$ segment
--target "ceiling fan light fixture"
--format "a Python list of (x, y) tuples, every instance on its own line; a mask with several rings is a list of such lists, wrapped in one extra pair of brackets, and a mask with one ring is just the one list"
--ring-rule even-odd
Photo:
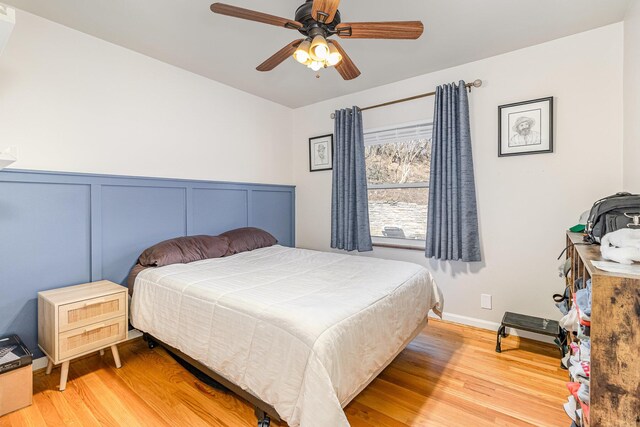
[(311, 59), (309, 52), (311, 44), (309, 40), (305, 40), (298, 46), (293, 55), (296, 60), (297, 61), (302, 64), (307, 64)]
[(329, 47), (325, 38), (321, 35), (316, 35), (311, 43), (311, 47), (309, 52), (312, 59), (316, 61), (322, 61), (326, 60), (326, 59), (329, 54)]
[(296, 61), (316, 71), (333, 66), (344, 80), (351, 80), (361, 75), (360, 71), (336, 39), (326, 39), (335, 35), (341, 38), (366, 39), (399, 39), (414, 40), (420, 38), (425, 30), (422, 21), (365, 22), (343, 22), (338, 8), (342, 0), (305, 0), (304, 4), (297, 9), (293, 20), (231, 5), (216, 2), (209, 7), (213, 13), (299, 31), (304, 37), (289, 43), (255, 68), (261, 72), (270, 71), (292, 56)]
[(340, 52), (338, 50), (332, 42), (329, 46), (329, 53), (327, 57), (327, 62), (329, 66), (334, 66), (338, 64), (342, 61), (342, 56)]
[(312, 69), (314, 71), (319, 71), (324, 66), (323, 62), (317, 61), (312, 61), (310, 65), (307, 66)]

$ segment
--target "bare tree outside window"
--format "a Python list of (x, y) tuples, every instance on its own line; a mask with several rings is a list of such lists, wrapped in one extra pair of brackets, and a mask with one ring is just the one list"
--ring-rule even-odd
[(371, 237), (413, 240), (426, 240), (426, 220), (428, 200), (428, 185), (431, 161), (431, 139), (429, 134), (429, 138), (424, 137), (412, 139), (393, 140), (389, 142), (366, 144), (365, 151), (369, 196), (369, 210)]

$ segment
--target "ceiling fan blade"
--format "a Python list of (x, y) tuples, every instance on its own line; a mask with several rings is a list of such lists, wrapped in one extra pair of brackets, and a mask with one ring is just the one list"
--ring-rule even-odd
[(418, 39), (423, 33), (424, 27), (421, 21), (398, 21), (396, 22), (373, 22), (343, 23), (339, 24), (336, 28), (338, 36), (342, 38), (356, 38), (379, 39)]
[(342, 56), (342, 61), (335, 66), (336, 69), (343, 78), (345, 80), (351, 80), (356, 78), (361, 75), (360, 71), (338, 42), (335, 40), (329, 40), (327, 41), (335, 46)]
[(340, 4), (340, 0), (314, 0), (312, 8), (312, 17), (319, 22), (328, 24), (333, 22), (336, 13)]
[(292, 56), (296, 49), (305, 39), (300, 39), (290, 43), (265, 61), (256, 68), (259, 71), (264, 72), (272, 70), (279, 65), (288, 58)]
[(304, 26), (299, 22), (276, 16), (234, 6), (221, 3), (213, 3), (210, 8), (212, 12), (237, 18), (260, 22), (263, 23), (297, 30)]

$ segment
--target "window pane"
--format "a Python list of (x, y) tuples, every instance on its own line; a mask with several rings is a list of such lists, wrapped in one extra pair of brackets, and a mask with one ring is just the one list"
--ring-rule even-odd
[(428, 196), (428, 188), (403, 188), (401, 189), (368, 190), (370, 226), (371, 236), (378, 237), (388, 237), (418, 240), (426, 240), (426, 228)]
[(382, 144), (377, 144), (365, 146), (365, 154), (368, 184), (394, 184), (428, 182), (431, 160), (431, 139), (418, 139)]

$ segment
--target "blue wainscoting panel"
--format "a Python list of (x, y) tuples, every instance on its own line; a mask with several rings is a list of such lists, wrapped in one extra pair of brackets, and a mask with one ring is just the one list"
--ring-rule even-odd
[(150, 246), (167, 239), (186, 235), (186, 188), (117, 186), (104, 185), (101, 190), (102, 254), (102, 273), (101, 278), (125, 285), (128, 274), (142, 251)]
[(90, 280), (90, 185), (10, 182), (0, 182), (0, 335), (10, 332), (19, 334), (25, 343), (33, 352), (37, 347), (37, 292), (70, 284), (81, 283)]
[(276, 236), (281, 244), (291, 246), (295, 245), (295, 188), (291, 186), (200, 181), (15, 170), (0, 170), (0, 336), (17, 332), (37, 357), (43, 355), (37, 348), (37, 291), (104, 279), (123, 284), (142, 250), (160, 241), (188, 234), (218, 234), (227, 230), (248, 225), (263, 228)]
[[(245, 189), (216, 189), (194, 188), (192, 193), (193, 219), (193, 227), (190, 234), (197, 235), (201, 234), (208, 235), (216, 235), (232, 229), (248, 226), (248, 195), (249, 191)], [(212, 222), (212, 218), (217, 219)]]
[(293, 199), (290, 193), (285, 191), (261, 190), (252, 191), (251, 226), (269, 230), (278, 240), (279, 244), (286, 246), (294, 246), (294, 231), (288, 226), (293, 222), (294, 210)]

